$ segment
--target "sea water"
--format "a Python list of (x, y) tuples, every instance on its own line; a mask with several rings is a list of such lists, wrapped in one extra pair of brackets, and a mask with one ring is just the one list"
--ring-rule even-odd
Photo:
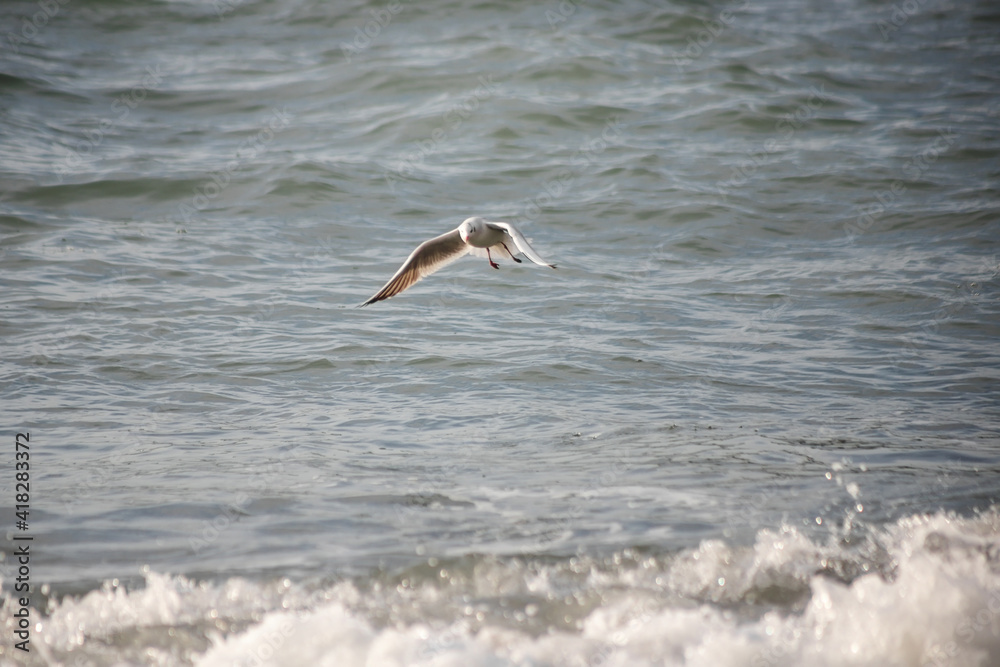
[[(997, 8), (990, 2), (537, 2), (61, 1), (5, 3), (0, 11), (0, 279), (4, 452), (0, 475), (4, 535), (2, 665), (609, 665), (963, 665), (1000, 665), (1000, 88)], [(390, 300), (361, 308), (417, 245), (474, 215), (514, 222), (557, 269), (465, 258)], [(29, 502), (17, 501), (16, 433), (30, 435)], [(30, 543), (27, 606), (20, 605), (18, 548)]]

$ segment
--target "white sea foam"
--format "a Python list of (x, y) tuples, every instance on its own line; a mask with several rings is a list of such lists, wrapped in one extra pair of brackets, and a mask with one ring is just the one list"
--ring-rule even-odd
[[(379, 573), (326, 585), (294, 585), (286, 580), (263, 583), (234, 578), (220, 584), (196, 583), (182, 577), (149, 574), (144, 588), (131, 591), (111, 586), (60, 602), (36, 625), (34, 640), (39, 656), (56, 665), (194, 664), (200, 667), (327, 665), (341, 667), (361, 666), (580, 665), (626, 666), (662, 665), (768, 667), (803, 665), (953, 666), (984, 667), (1000, 664), (1000, 510), (966, 518), (943, 514), (910, 516), (852, 543), (833, 536), (829, 543), (818, 542), (789, 527), (760, 531), (754, 544), (741, 547), (707, 540), (694, 549), (664, 556), (631, 549), (606, 558), (468, 557), (447, 562), (433, 560), (398, 573)], [(3, 611), (9, 634), (13, 609), (8, 601)]]

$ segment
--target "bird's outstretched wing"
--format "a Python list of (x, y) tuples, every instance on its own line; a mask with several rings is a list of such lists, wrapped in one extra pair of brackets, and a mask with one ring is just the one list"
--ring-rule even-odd
[(418, 281), (468, 253), (469, 247), (461, 238), (457, 229), (421, 243), (379, 292), (360, 305), (365, 306), (394, 296), (407, 289)]
[(487, 225), (505, 232), (512, 238), (519, 251), (534, 263), (555, 269), (556, 266), (547, 262), (538, 255), (530, 245), (522, 234), (511, 224), (504, 222), (487, 221)]

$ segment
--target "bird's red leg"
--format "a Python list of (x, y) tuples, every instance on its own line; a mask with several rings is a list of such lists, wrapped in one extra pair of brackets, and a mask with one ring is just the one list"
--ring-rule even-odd
[(493, 261), (490, 254), (489, 248), (486, 248), (488, 256), (488, 260), (490, 264), (494, 269), (498, 269), (500, 268), (498, 264)]
[(505, 243), (501, 242), (501, 244), (507, 252), (511, 259), (517, 263), (521, 263), (521, 260), (515, 257), (511, 252)]

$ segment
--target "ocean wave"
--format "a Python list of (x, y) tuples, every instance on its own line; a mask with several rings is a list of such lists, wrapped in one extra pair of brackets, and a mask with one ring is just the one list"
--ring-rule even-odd
[[(207, 580), (147, 572), (144, 585), (131, 587), (114, 580), (84, 595), (53, 596), (35, 624), (36, 655), (28, 663), (231, 666), (372, 665), (689, 665), (777, 667), (788, 665), (944, 665), (983, 667), (1000, 661), (1000, 509), (994, 508), (966, 517), (944, 512), (907, 516), (885, 526), (845, 534), (835, 526), (824, 540), (787, 526), (758, 530), (754, 544), (740, 545), (709, 539), (690, 549), (666, 554), (636, 547), (603, 556), (477, 556), (435, 557), (395, 570), (382, 569), (329, 583), (278, 578), (269, 581)], [(7, 634), (15, 625), (13, 600), (7, 599), (1, 612)]]

